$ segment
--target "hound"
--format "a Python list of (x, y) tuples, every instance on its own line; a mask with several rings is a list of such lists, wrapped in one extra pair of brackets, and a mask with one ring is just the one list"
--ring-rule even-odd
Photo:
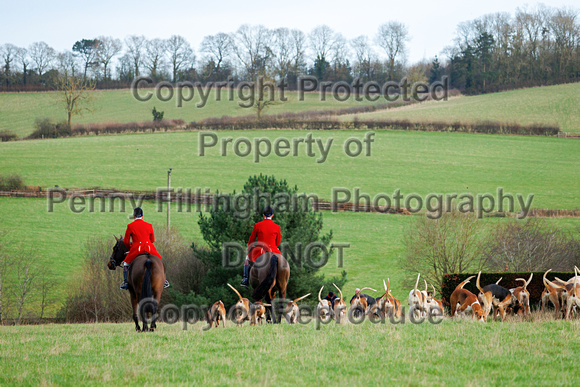
[(432, 285), (431, 285), (433, 290), (432, 292), (428, 292), (427, 295), (426, 304), (426, 308), (428, 315), (431, 315), (431, 311), (435, 309), (439, 310), (442, 317), (444, 314), (443, 302), (434, 298), (435, 290), (434, 286)]
[(385, 290), (385, 294), (381, 298), (382, 300), (379, 306), (379, 310), (383, 313), (384, 316), (393, 316), (398, 319), (402, 316), (402, 306), (400, 301), (393, 297), (390, 291), (390, 279), (389, 277), (386, 284), (383, 278), (383, 282)]
[[(522, 278), (517, 278), (516, 281), (522, 281), (523, 285), (509, 290), (515, 297), (523, 308), (523, 313), (524, 317), (530, 315), (530, 308), (529, 303), (530, 295), (527, 287), (530, 283), (533, 277), (533, 273), (532, 273), (527, 281)], [(498, 281), (496, 284), (500, 283)]]
[(421, 317), (425, 317), (426, 313), (425, 305), (426, 299), (426, 293), (422, 292), (417, 289), (420, 277), (420, 273), (419, 273), (416, 281), (415, 288), (411, 290), (409, 294), (408, 301), (413, 317), (417, 318)]
[(360, 316), (360, 312), (364, 315), (368, 314), (368, 313), (372, 307), (376, 302), (374, 298), (362, 293), (363, 290), (368, 289), (376, 292), (376, 290), (369, 287), (363, 287), (365, 288), (355, 290), (355, 295), (351, 298), (350, 303), (350, 307), (353, 312), (353, 316), (356, 317)]
[(212, 327), (215, 322), (215, 328), (219, 327), (219, 321), (221, 320), (225, 329), (226, 311), (223, 302), (220, 300), (215, 302), (212, 306), (206, 313), (206, 320), (210, 328)]
[[(555, 283), (561, 281), (556, 280), (553, 282), (547, 280), (546, 275), (552, 270), (550, 269), (544, 273), (543, 277), (543, 281), (545, 288), (542, 294), (541, 301), (542, 299), (542, 310), (544, 310), (549, 300), (554, 305), (555, 311), (555, 317), (556, 319), (560, 318), (561, 314), (561, 309), (567, 296), (567, 292), (565, 288), (555, 286)], [(563, 285), (565, 286), (565, 282)]]
[(257, 324), (258, 323), (261, 325), (266, 315), (266, 311), (265, 307), (269, 307), (272, 305), (270, 304), (265, 304), (261, 301), (257, 301), (252, 304), (250, 310), (251, 317), (250, 320), (250, 324), (253, 326)]
[(340, 298), (335, 299), (333, 307), (334, 316), (338, 324), (346, 321), (346, 304), (344, 300), (343, 295), (340, 288), (335, 284), (333, 282), (333, 285), (338, 291), (340, 295)]
[(308, 294), (298, 298), (292, 301), (290, 301), (286, 304), (285, 313), (286, 319), (289, 324), (295, 324), (299, 316), (300, 310), (297, 304), (297, 302), (309, 296), (312, 293), (308, 293)]
[(566, 308), (565, 319), (570, 319), (572, 308), (580, 308), (580, 283), (578, 277), (578, 270), (575, 266), (575, 272), (574, 281), (565, 285), (557, 284), (550, 281), (546, 279), (546, 282), (553, 287), (563, 289), (561, 290), (566, 290), (567, 295), (566, 302)]
[(236, 318), (236, 325), (239, 326), (243, 325), (243, 322), (249, 319), (250, 315), (250, 303), (247, 298), (243, 298), (239, 292), (231, 285), (228, 283), (227, 285), (238, 295), (239, 301), (235, 304), (235, 308), (237, 313)]
[(493, 284), (488, 285), (483, 288), (480, 285), (480, 278), (481, 270), (477, 277), (476, 285), (480, 292), (478, 298), (484, 306), (485, 318), (487, 319), (492, 307), (497, 308), (501, 317), (501, 321), (505, 321), (506, 308), (511, 305), (515, 304), (517, 301), (510, 291), (499, 285)]
[(321, 293), (324, 287), (323, 285), (320, 289), (318, 296), (319, 302), (317, 306), (317, 316), (321, 319), (326, 320), (332, 318), (332, 305), (330, 300), (324, 299), (321, 298)]
[(472, 309), (473, 317), (479, 321), (486, 322), (486, 315), (479, 302), (477, 297), (469, 291), (462, 288), (475, 276), (471, 276), (456, 287), (450, 298), (451, 310), (451, 317), (465, 316), (465, 311)]

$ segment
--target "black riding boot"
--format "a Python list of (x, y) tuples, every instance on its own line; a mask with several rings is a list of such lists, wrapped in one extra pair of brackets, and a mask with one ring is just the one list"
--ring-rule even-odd
[(243, 279), (241, 283), (241, 286), (248, 287), (249, 285), (249, 277), (250, 265), (244, 265), (244, 270)]
[(120, 287), (120, 289), (125, 290), (129, 289), (128, 288), (128, 276), (129, 266), (123, 266), (123, 270), (124, 282)]

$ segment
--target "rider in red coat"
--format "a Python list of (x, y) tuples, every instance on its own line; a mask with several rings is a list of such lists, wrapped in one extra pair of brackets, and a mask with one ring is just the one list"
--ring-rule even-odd
[(248, 242), (248, 255), (244, 263), (244, 274), (241, 286), (247, 287), (249, 283), (249, 273), (251, 266), (259, 256), (266, 252), (281, 254), (278, 247), (281, 241), (281, 233), (280, 226), (272, 221), (273, 211), (271, 207), (267, 206), (263, 213), (264, 220), (255, 224)]
[[(140, 254), (147, 253), (161, 258), (154, 245), (155, 238), (153, 228), (151, 224), (143, 221), (143, 212), (141, 208), (138, 207), (134, 209), (134, 216), (135, 220), (127, 226), (127, 228), (124, 239), (124, 243), (129, 251), (124, 260), (124, 282), (121, 286), (121, 289), (128, 289), (128, 284), (127, 279), (129, 266), (134, 259)], [(165, 287), (169, 286), (167, 281), (166, 281)]]

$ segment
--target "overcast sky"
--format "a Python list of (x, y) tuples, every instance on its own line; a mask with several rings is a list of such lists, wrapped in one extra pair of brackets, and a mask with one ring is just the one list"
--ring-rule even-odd
[[(262, 24), (270, 28), (282, 27), (297, 28), (307, 33), (318, 25), (326, 24), (349, 39), (361, 35), (366, 35), (372, 38), (381, 24), (391, 20), (403, 22), (408, 26), (411, 38), (408, 48), (408, 60), (413, 62), (439, 54), (443, 48), (451, 43), (458, 23), (476, 18), (488, 13), (507, 12), (513, 13), (519, 7), (529, 6), (533, 7), (538, 3), (515, 0), (501, 0), (399, 1), (385, 0), (370, 1), (344, 0), (242, 1), (236, 0), (218, 1), (154, 1), (146, 0), (58, 1), (36, 0), (16, 1), (2, 0), (0, 11), (0, 44), (9, 43), (25, 47), (36, 41), (44, 41), (58, 51), (71, 50), (75, 41), (104, 35), (122, 39), (131, 34), (144, 35), (148, 38), (167, 38), (174, 34), (183, 35), (197, 51), (203, 36), (222, 32), (233, 32), (242, 24)], [(550, 6), (557, 7), (568, 6), (580, 8), (580, 0), (549, 1)]]

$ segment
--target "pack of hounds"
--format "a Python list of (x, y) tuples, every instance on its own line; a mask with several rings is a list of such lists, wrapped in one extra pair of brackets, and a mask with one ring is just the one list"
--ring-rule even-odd
[[(500, 285), (502, 277), (495, 283), (481, 287), (480, 282), (481, 271), (476, 278), (476, 286), (479, 291), (478, 296), (463, 287), (477, 276), (471, 276), (458, 285), (450, 297), (451, 318), (466, 318), (469, 311), (476, 321), (486, 322), (491, 314), (493, 319), (500, 318), (503, 322), (508, 314), (524, 316), (530, 316), (530, 295), (527, 288), (533, 277), (533, 272), (528, 279), (518, 278), (522, 285), (515, 288), (507, 289)], [(573, 313), (580, 312), (580, 270), (575, 266), (575, 276), (565, 281), (556, 277), (552, 282), (545, 277), (551, 270), (546, 271), (543, 277), (544, 290), (541, 297), (541, 311), (550, 303), (554, 306), (556, 318), (570, 319)], [(368, 287), (357, 289), (350, 301), (350, 313), (359, 320), (361, 316), (386, 317), (400, 319), (404, 312), (401, 302), (393, 296), (390, 290), (390, 280), (383, 281), (385, 293), (377, 299), (361, 292), (367, 290), (377, 291)], [(435, 298), (435, 288), (431, 285), (433, 291), (428, 291), (428, 283), (424, 280), (425, 290), (418, 289), (421, 274), (418, 274), (414, 289), (409, 292), (408, 303), (412, 317), (416, 319), (431, 316), (444, 317), (445, 313), (442, 301)], [(347, 306), (340, 288), (333, 284), (340, 296), (336, 296), (331, 291), (323, 300), (321, 296), (324, 286), (319, 289), (316, 311), (317, 317), (323, 320), (335, 319), (337, 323), (347, 322)], [(241, 295), (234, 287), (229, 284), (227, 285), (240, 297), (235, 306), (237, 313), (234, 320), (239, 327), (246, 321), (250, 321), (250, 325), (262, 324), (266, 317), (266, 307), (272, 306), (259, 301), (252, 303)], [(225, 328), (226, 309), (222, 301), (217, 301), (205, 314), (208, 325), (218, 327), (221, 322)], [(300, 309), (297, 303), (310, 295), (310, 293), (296, 299), (287, 301), (284, 310), (284, 315), (288, 323), (293, 324), (297, 322), (300, 316)]]

